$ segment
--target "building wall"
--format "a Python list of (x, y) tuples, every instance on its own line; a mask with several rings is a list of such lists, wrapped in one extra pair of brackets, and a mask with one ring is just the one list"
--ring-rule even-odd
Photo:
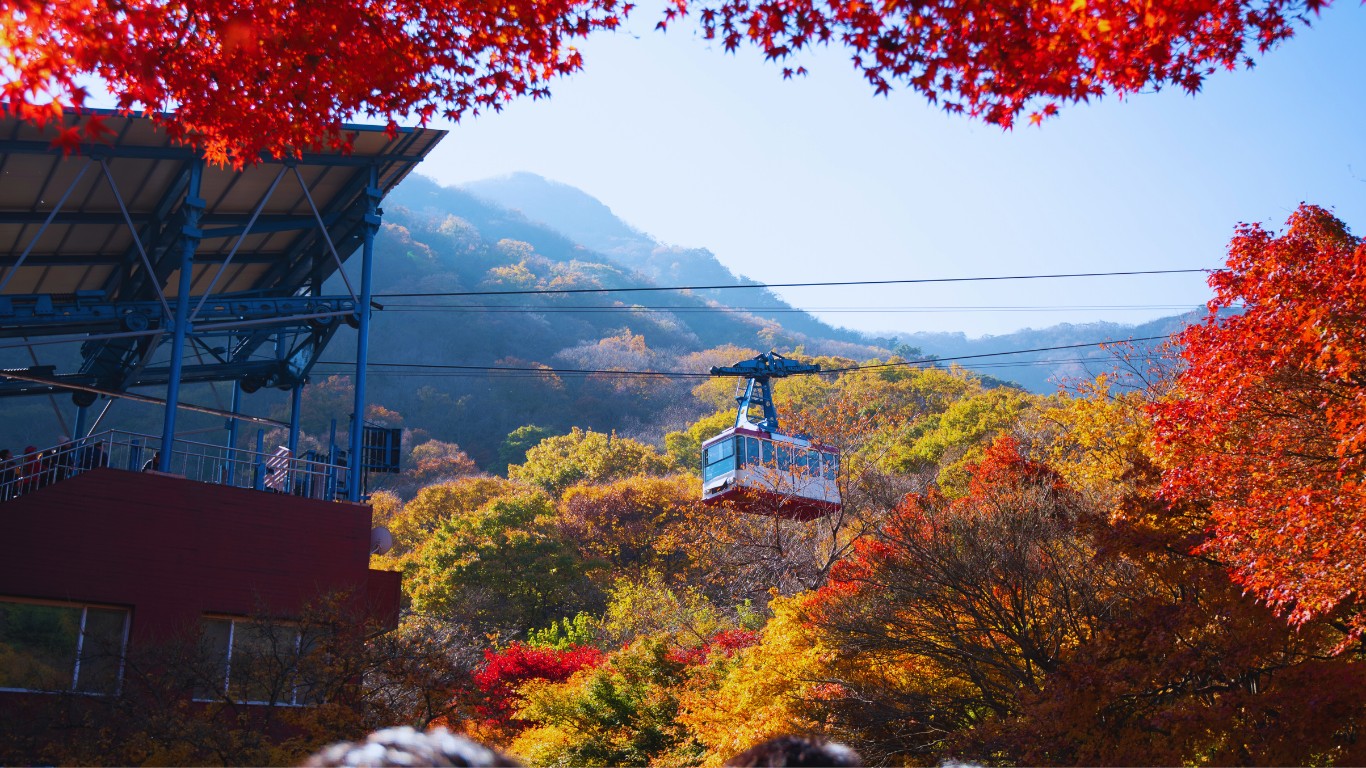
[(396, 625), (399, 602), (399, 574), (368, 569), (371, 511), (368, 506), (323, 501), (222, 486), (145, 473), (100, 468), (0, 505), (0, 596), (128, 606), (132, 611), (131, 641), (170, 636), (196, 625), (203, 614), (290, 616), (320, 595), (352, 589), (368, 613), (388, 629)]

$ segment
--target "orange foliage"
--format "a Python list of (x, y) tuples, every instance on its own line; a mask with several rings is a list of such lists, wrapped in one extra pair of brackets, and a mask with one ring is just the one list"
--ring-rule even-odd
[[(1158, 446), (1167, 464), (1163, 492), (1172, 500), (1208, 501), (1213, 537), (1203, 550), (1227, 562), (1241, 583), (1298, 623), (1358, 604), (1366, 588), (1366, 408), (1366, 246), (1325, 209), (1302, 205), (1289, 220), (1288, 230), (1278, 238), (1256, 225), (1243, 225), (1231, 243), (1228, 268), (1210, 279), (1216, 293), (1211, 312), (1245, 305), (1243, 314), (1191, 327), (1179, 337), (1189, 366), (1179, 379), (1177, 397), (1155, 408)], [(1357, 610), (1352, 622), (1358, 632), (1366, 628), (1366, 617)]]

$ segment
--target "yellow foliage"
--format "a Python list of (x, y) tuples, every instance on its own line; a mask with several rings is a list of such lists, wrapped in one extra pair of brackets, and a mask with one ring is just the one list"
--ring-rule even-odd
[(378, 526), (383, 525), (387, 526), (395, 515), (399, 513), (403, 506), (402, 498), (392, 492), (380, 490), (371, 494), (370, 503), (372, 510), (372, 525)]
[[(395, 545), (390, 557), (396, 557), (418, 546), (443, 522), (456, 516), (474, 512), (493, 499), (524, 491), (526, 486), (498, 477), (468, 477), (449, 482), (426, 486), (399, 511), (390, 511), (385, 524), (394, 536)], [(388, 509), (390, 502), (386, 497), (379, 501)]]
[(775, 598), (770, 606), (774, 614), (762, 631), (759, 644), (739, 652), (730, 664), (709, 667), (710, 675), (701, 672), (681, 693), (678, 719), (707, 749), (702, 766), (718, 766), (731, 756), (755, 744), (783, 734), (818, 733), (822, 728), (810, 703), (821, 698), (822, 679), (828, 678), (830, 653), (823, 648), (803, 618), (803, 604), (809, 593), (788, 598)]
[(611, 591), (609, 604), (601, 626), (608, 645), (624, 645), (647, 636), (669, 636), (673, 644), (693, 644), (702, 642), (727, 625), (720, 612), (697, 588), (687, 587), (675, 589), (665, 584), (657, 574), (648, 574), (642, 579), (618, 579)]
[(1054, 433), (1045, 450), (1044, 458), (1071, 487), (1110, 507), (1128, 487), (1125, 476), (1136, 460), (1152, 460), (1149, 444), (1151, 423), (1145, 409), (1144, 396), (1138, 392), (1113, 393), (1107, 376), (1102, 374), (1093, 381), (1084, 383), (1075, 396), (1059, 396), (1040, 411), (1041, 422)]
[(575, 428), (569, 434), (550, 437), (528, 450), (524, 464), (509, 466), (509, 475), (512, 479), (538, 485), (556, 497), (578, 482), (601, 483), (641, 475), (659, 475), (669, 471), (669, 462), (652, 447), (633, 439)]
[(701, 509), (696, 478), (691, 475), (675, 475), (661, 478), (636, 476), (602, 485), (579, 484), (567, 490), (559, 506), (560, 521), (567, 539), (575, 542), (586, 559), (607, 562), (617, 574), (655, 571), (667, 578), (682, 577), (696, 570), (691, 557), (693, 544), (697, 541), (699, 528), (709, 519)]

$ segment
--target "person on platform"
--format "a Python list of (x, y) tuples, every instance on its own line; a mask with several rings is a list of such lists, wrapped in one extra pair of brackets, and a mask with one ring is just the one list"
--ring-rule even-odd
[(96, 441), (95, 443), (84, 446), (79, 450), (77, 466), (82, 471), (109, 466), (109, 458), (103, 447), (103, 441)]
[(22, 466), (20, 471), (22, 476), (18, 483), (20, 493), (30, 493), (40, 488), (43, 480), (43, 474), (42, 455), (36, 446), (30, 445), (25, 447), (20, 459)]
[(14, 459), (9, 449), (0, 449), (0, 501), (8, 500), (16, 495), (16, 486), (19, 475), (19, 466), (18, 461)]

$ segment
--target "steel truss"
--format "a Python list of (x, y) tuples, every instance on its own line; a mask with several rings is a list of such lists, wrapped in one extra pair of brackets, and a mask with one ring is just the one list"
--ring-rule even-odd
[[(231, 382), (247, 394), (267, 386), (292, 391), (291, 446), (297, 439), (299, 395), (318, 359), (343, 322), (358, 330), (351, 456), (360, 456), (372, 287), (374, 240), (381, 223), (380, 199), (441, 139), (441, 131), (404, 130), (393, 136), (373, 127), (352, 126), (363, 135), (354, 154), (304, 153), (295, 158), (262, 157), (260, 165), (234, 176), (224, 169), (207, 167), (195, 150), (150, 137), (147, 120), (110, 113), (120, 121), (116, 139), (66, 159), (30, 127), (0, 118), (0, 172), (41, 177), (40, 189), (20, 204), (0, 205), (0, 231), (23, 233), (8, 245), (0, 238), (0, 349), (80, 342), (80, 364), (72, 371), (39, 364), (0, 373), (0, 397), (69, 392), (78, 409), (76, 438), (85, 430), (86, 410), (102, 395), (116, 396), (132, 388), (165, 387), (167, 404), (177, 404), (182, 383)], [(89, 282), (89, 275), (103, 275), (100, 286), (65, 292), (20, 292), (25, 284), (42, 285), (52, 270), (66, 270), (72, 280)], [(362, 257), (358, 290), (342, 270), (345, 260), (359, 250)], [(162, 444), (173, 442), (177, 408), (167, 405)], [(345, 295), (325, 294), (324, 281), (339, 275)], [(116, 229), (127, 242), (121, 253), (108, 250)], [(359, 498), (360, 473), (351, 473), (350, 497)], [(234, 414), (241, 398), (234, 392)]]

